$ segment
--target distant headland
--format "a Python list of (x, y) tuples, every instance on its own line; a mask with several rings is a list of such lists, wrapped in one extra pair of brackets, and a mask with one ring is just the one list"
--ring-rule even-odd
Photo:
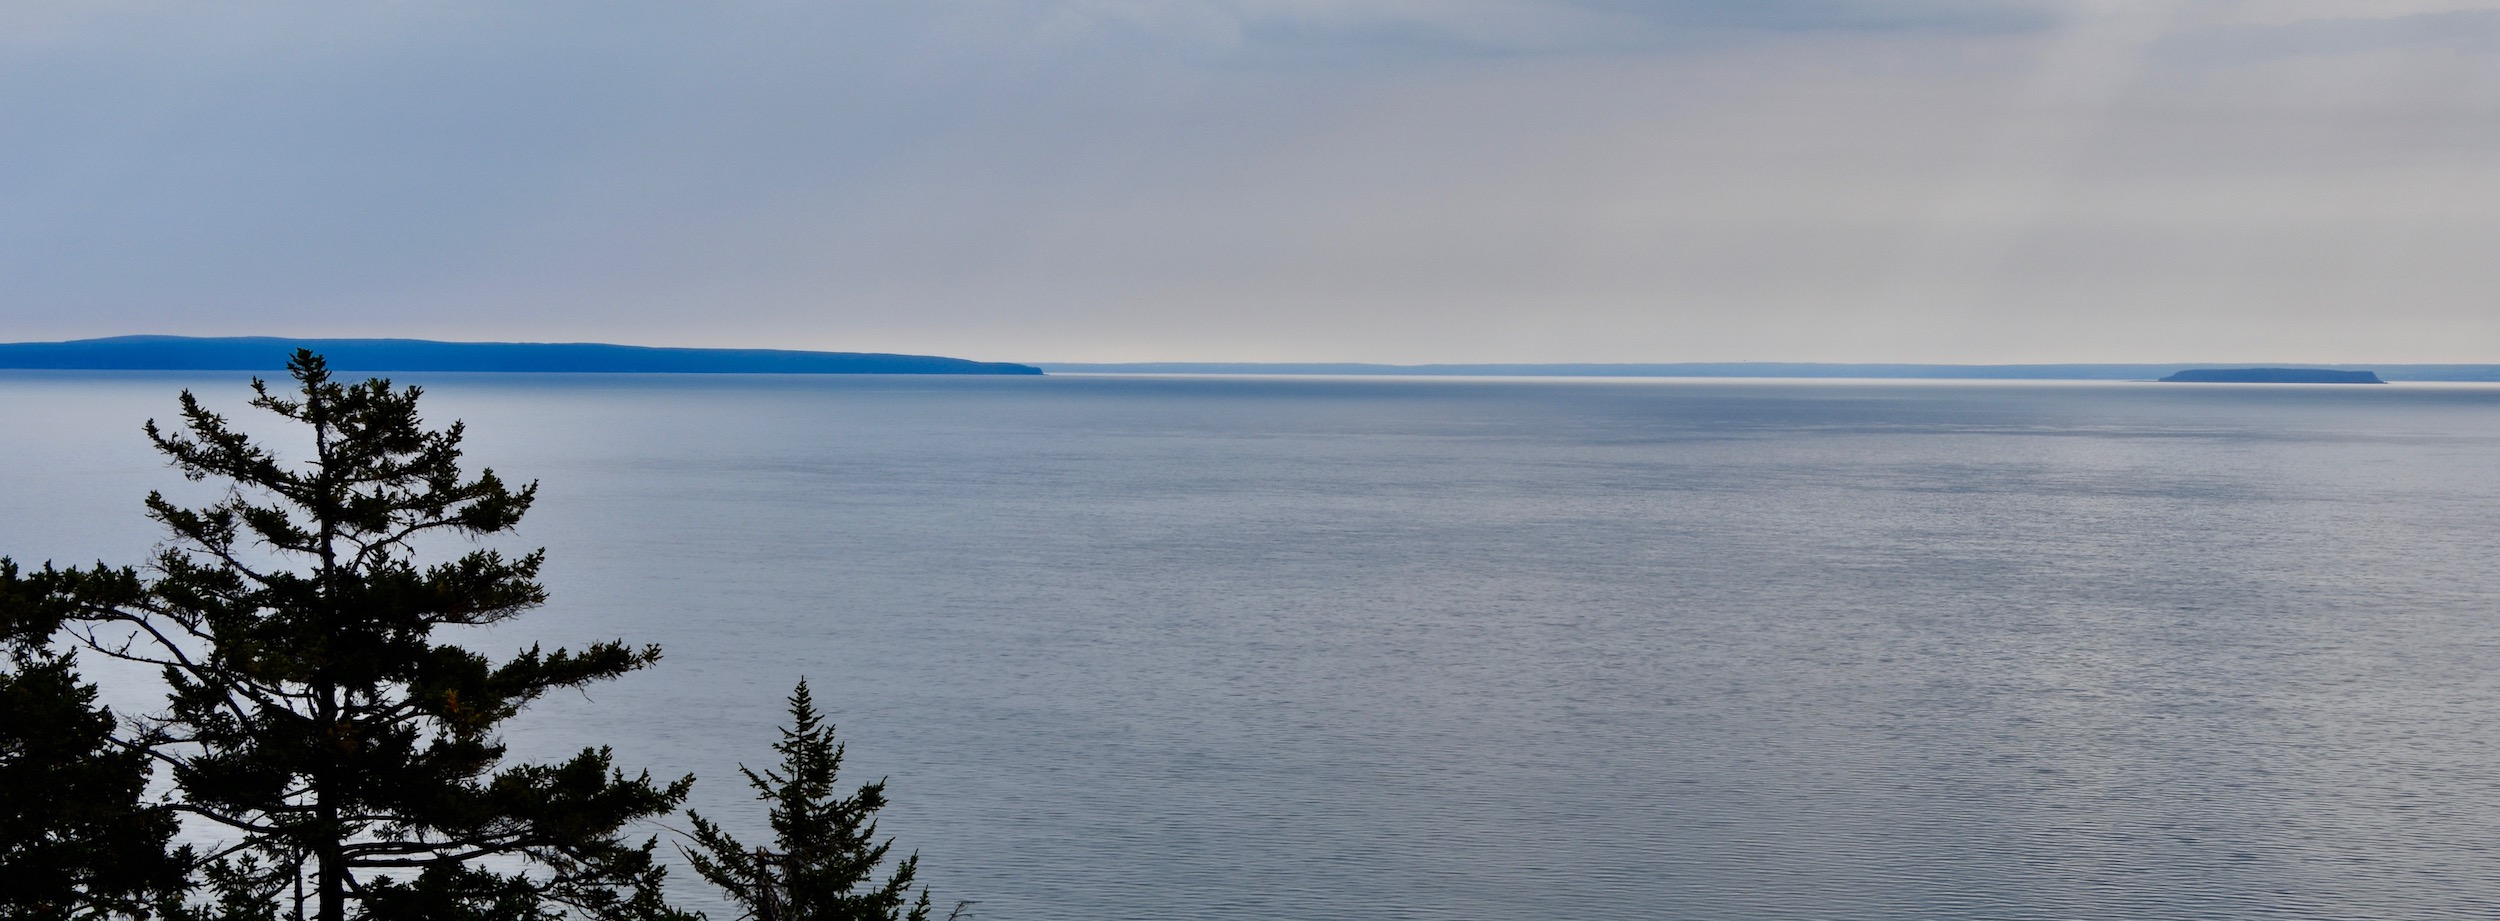
[(276, 337), (199, 338), (168, 336), (128, 336), (58, 342), (0, 343), (0, 368), (74, 370), (285, 371), (287, 356), (300, 347), (324, 354), (333, 369), (349, 372), (494, 372), (1040, 375), (1043, 371), (1030, 365), (914, 355), (755, 349), (668, 348), (591, 343), (457, 342), (411, 339), (300, 339)]
[(2236, 369), (2186, 369), (2158, 379), (2162, 382), (2214, 383), (2295, 383), (2318, 384), (2381, 384), (2385, 383), (2375, 372), (2364, 370), (2343, 370), (2308, 368), (2240, 368)]

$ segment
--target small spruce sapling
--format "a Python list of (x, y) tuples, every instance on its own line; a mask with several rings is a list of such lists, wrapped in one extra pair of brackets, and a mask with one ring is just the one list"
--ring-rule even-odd
[(893, 841), (876, 841), (875, 813), (885, 805), (883, 780), (866, 784), (848, 797), (838, 797), (835, 785), (845, 748), (834, 740), (834, 728), (817, 710), (804, 679), (789, 697), (792, 724), (773, 747), (783, 757), (779, 769), (759, 773), (740, 767), (759, 799), (767, 802), (775, 847), (747, 846), (710, 821), (690, 811), (694, 848), (679, 847), (698, 874), (721, 889), (755, 921), (928, 921), (931, 896), (924, 887), (915, 900), (908, 900), (919, 855), (905, 856), (881, 885), (872, 876), (888, 855)]

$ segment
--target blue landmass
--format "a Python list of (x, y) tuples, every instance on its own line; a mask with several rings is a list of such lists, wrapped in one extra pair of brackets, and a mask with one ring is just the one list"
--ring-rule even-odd
[(356, 372), (772, 373), (793, 374), (949, 374), (1038, 375), (1043, 371), (1030, 365), (917, 355), (754, 349), (665, 348), (592, 343), (453, 342), (411, 339), (302, 339), (275, 337), (200, 338), (168, 336), (127, 336), (59, 342), (0, 343), (0, 368), (78, 370), (214, 370), (284, 372), (287, 359), (298, 347), (321, 353), (335, 370)]
[(2220, 383), (2300, 383), (2323, 384), (2385, 384), (2373, 371), (2306, 368), (2240, 368), (2236, 369), (2186, 369), (2161, 378), (2161, 382)]

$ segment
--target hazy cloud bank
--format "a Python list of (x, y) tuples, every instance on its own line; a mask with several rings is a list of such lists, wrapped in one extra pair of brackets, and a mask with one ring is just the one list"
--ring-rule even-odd
[(833, 4), (13, 4), (0, 22), (0, 339), (140, 332), (578, 339), (950, 353), (1002, 359), (1503, 361), (1844, 360), (2488, 360), (2500, 334), (2491, 251), (2500, 234), (2500, 5), (2391, 2), (1441, 2), (887, 2)]

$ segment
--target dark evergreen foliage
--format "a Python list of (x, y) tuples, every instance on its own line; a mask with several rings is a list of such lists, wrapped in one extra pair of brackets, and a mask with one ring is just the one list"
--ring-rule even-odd
[(419, 565), (413, 543), (431, 536), (478, 538), (511, 531), (531, 505), (536, 485), (511, 488), (488, 470), (469, 477), (460, 468), (462, 426), (426, 430), (417, 413), (418, 388), (394, 390), (388, 382), (333, 383), (321, 357), (299, 350), (288, 366), (297, 388), (278, 394), (256, 379), (252, 406), (308, 428), (311, 457), (290, 464), (184, 392), (178, 432), (147, 425), (148, 436), (186, 477), (229, 484), (223, 500), (190, 509), (151, 493), (146, 508), (172, 537), (147, 570), (95, 568), (54, 574), (53, 596), (71, 603), (72, 632), (92, 651), (161, 667), (172, 697), (138, 744), (171, 770), (174, 808), (229, 830), (235, 841), (198, 870), (211, 899), (179, 912), (196, 918), (477, 919), (684, 917), (662, 902), (652, 840), (626, 840), (628, 824), (674, 810), (692, 778), (662, 784), (616, 770), (606, 749), (586, 750), (563, 763), (506, 765), (497, 727), (544, 693), (617, 677), (657, 661), (658, 649), (605, 641), (577, 650), (532, 648), (502, 662), (438, 639), (438, 629), (500, 623), (541, 604), (540, 552), (512, 558), (484, 548), (440, 564)]
[(725, 892), (755, 921), (927, 921), (930, 909), (927, 889), (908, 900), (918, 861), (917, 853), (902, 859), (882, 885), (872, 875), (889, 854), (892, 841), (877, 842), (874, 814), (885, 805), (882, 781), (866, 784), (848, 797), (837, 796), (835, 784), (845, 749), (834, 741), (834, 728), (816, 709), (803, 679), (789, 699), (792, 724), (773, 748), (782, 755), (781, 767), (760, 774), (741, 768), (760, 800), (766, 801), (775, 847), (748, 847), (702, 816), (690, 812), (695, 848), (681, 848), (696, 871)]
[(174, 813), (142, 802), (150, 771), (147, 753), (116, 742), (116, 717), (96, 703), (97, 689), (79, 678), (72, 655), (44, 648), (70, 610), (57, 593), (65, 574), (50, 570), (25, 575), (13, 561), (0, 557), (0, 646), (5, 646), (6, 665), (0, 667), (0, 919), (59, 919), (139, 916), (183, 891), (189, 853), (167, 846), (178, 825)]

